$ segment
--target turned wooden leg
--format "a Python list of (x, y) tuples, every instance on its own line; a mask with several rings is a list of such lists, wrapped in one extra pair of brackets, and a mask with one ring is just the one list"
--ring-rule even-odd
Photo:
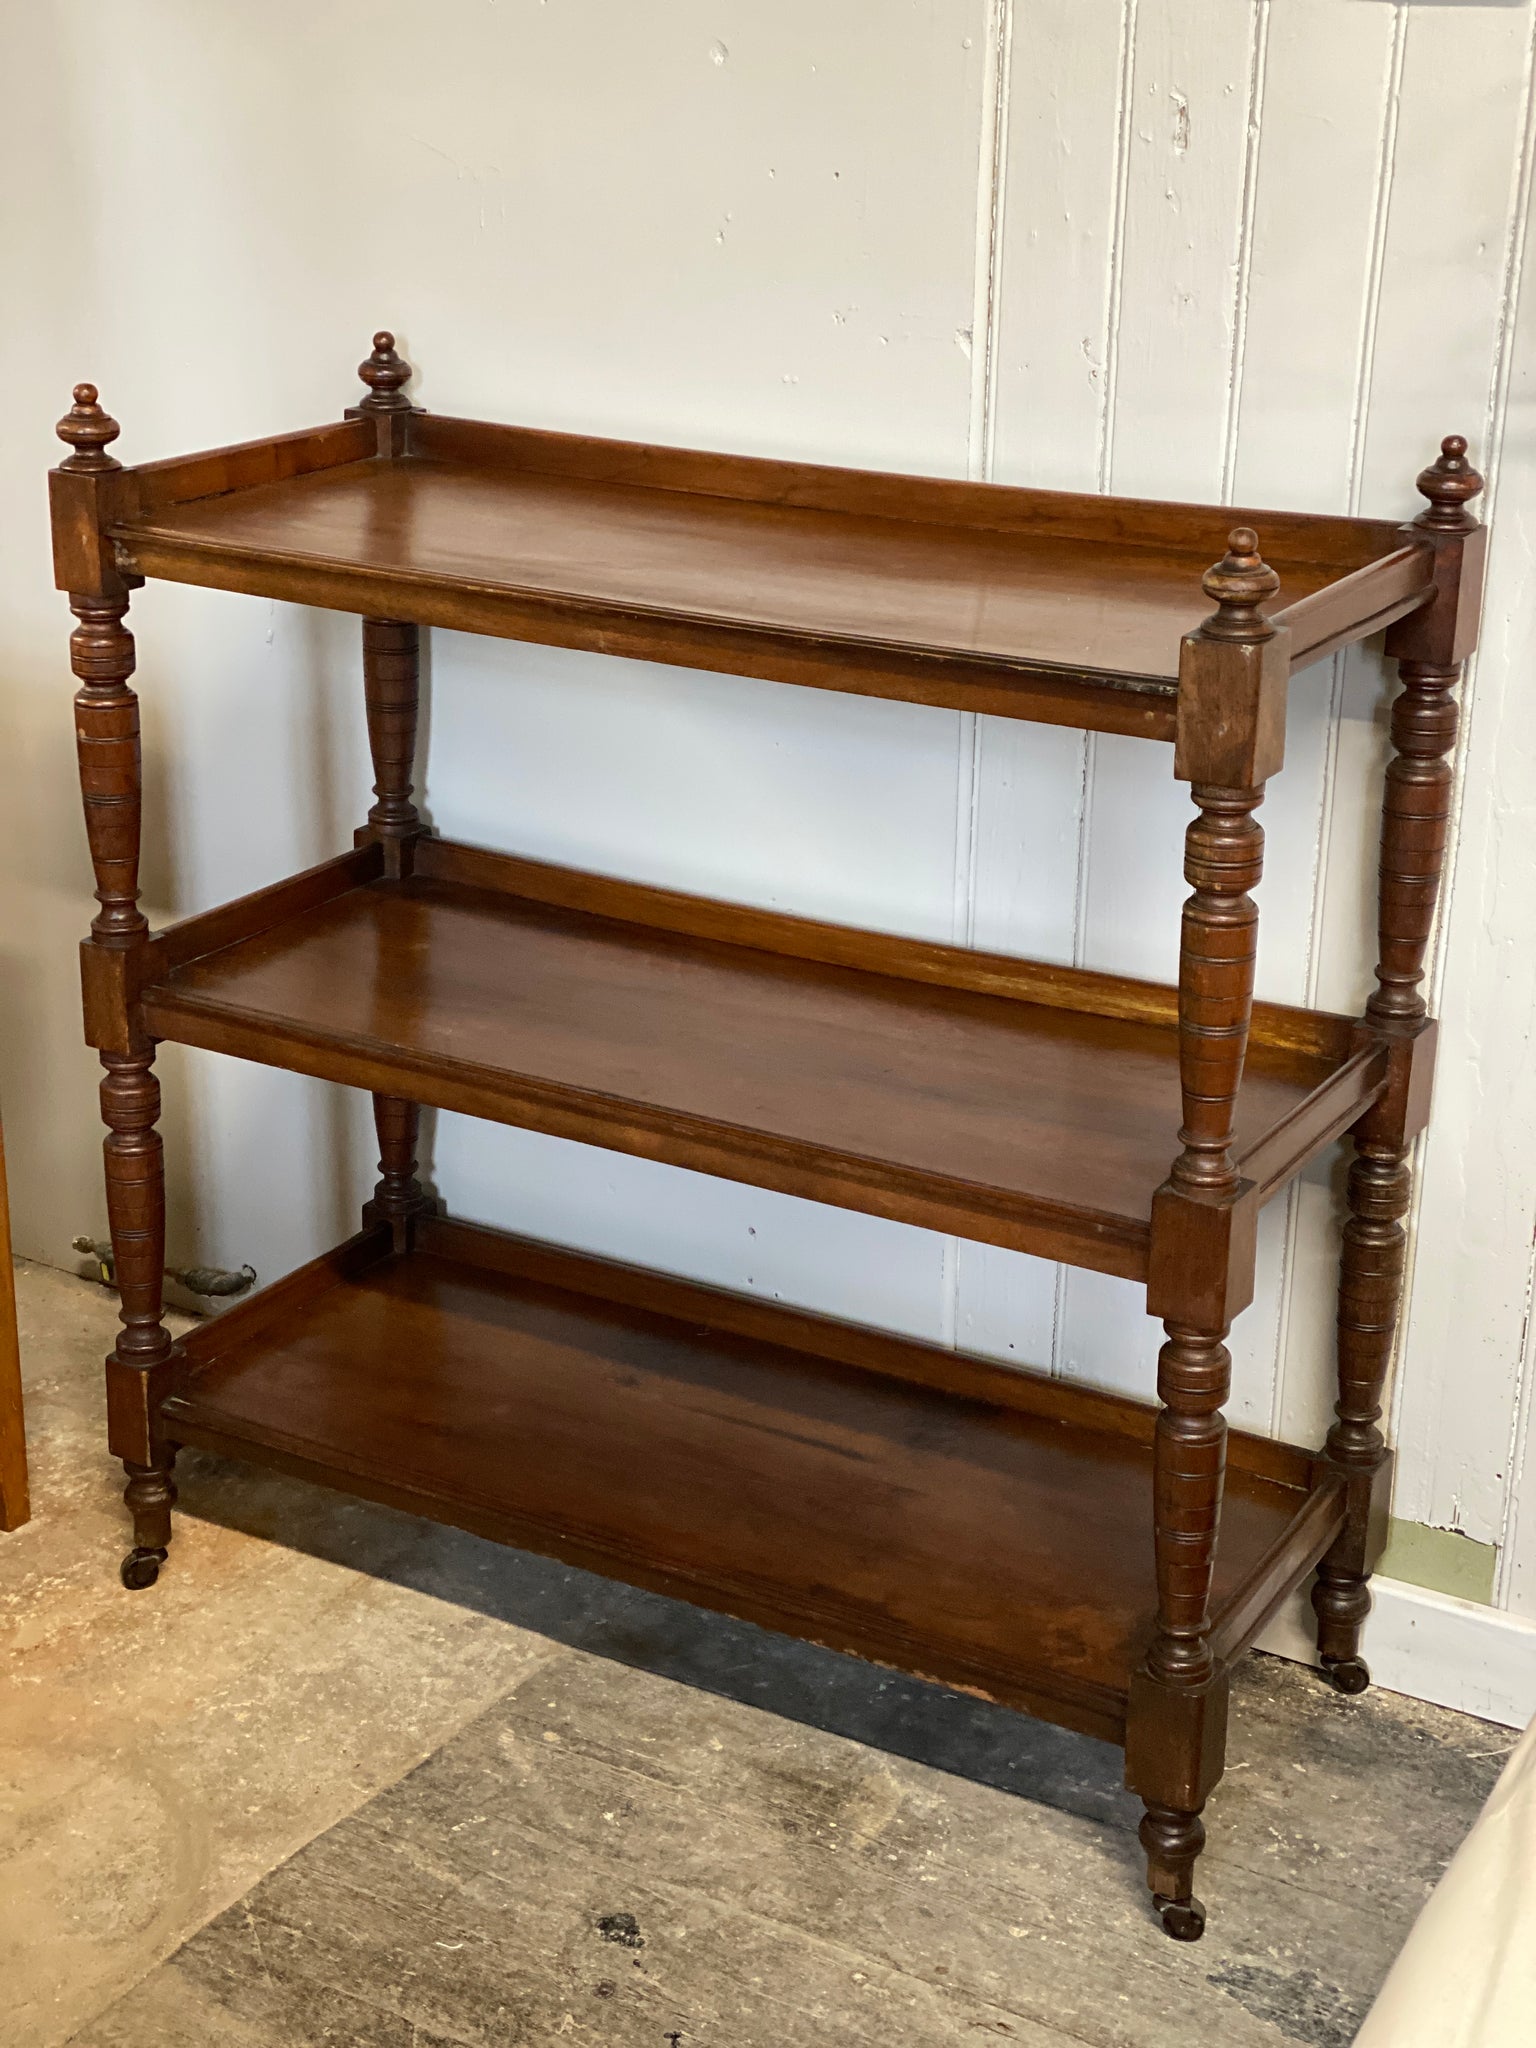
[(171, 1470), (175, 1455), (175, 1447), (166, 1447), (163, 1465), (146, 1467), (124, 1460), (124, 1469), (128, 1476), (123, 1498), (133, 1518), (134, 1546), (121, 1562), (120, 1574), (123, 1585), (130, 1590), (142, 1590), (154, 1584), (167, 1555), (172, 1532), (171, 1509), (178, 1497)]
[(1253, 814), (1263, 798), (1263, 776), (1277, 767), (1285, 670), (1261, 604), (1279, 587), (1251, 529), (1239, 527), (1229, 537), (1229, 553), (1202, 580), (1217, 609), (1183, 644), (1175, 773), (1189, 778), (1197, 814), (1185, 836), (1185, 873), (1192, 890), (1182, 916), (1179, 973), (1180, 1152), (1154, 1202), (1147, 1307), (1164, 1320), (1153, 1453), (1153, 1497), (1157, 1616), (1144, 1661), (1131, 1676), (1126, 1729), (1127, 1780), (1147, 1807), (1141, 1833), (1153, 1902), (1169, 1935), (1188, 1942), (1202, 1935), (1206, 1914), (1193, 1889), (1193, 1869), (1206, 1837), (1200, 1815), (1224, 1764), (1228, 1679), (1212, 1651), (1210, 1608), (1224, 1481), (1230, 1358), (1225, 1341), (1233, 1312), (1252, 1297), (1252, 1215), (1232, 1146), (1251, 1015), (1258, 914), (1252, 895), (1262, 873), (1263, 833)]
[(1220, 1773), (1225, 1731), (1226, 1688), (1211, 1651), (1209, 1606), (1223, 1491), (1226, 1433), (1223, 1409), (1230, 1387), (1230, 1358), (1222, 1332), (1204, 1332), (1169, 1323), (1159, 1362), (1158, 1391), (1162, 1404), (1154, 1442), (1154, 1533), (1158, 1596), (1156, 1629), (1131, 1697), (1136, 1733), (1127, 1745), (1133, 1780), (1148, 1808), (1141, 1832), (1153, 1902), (1169, 1934), (1182, 1941), (1200, 1938), (1206, 1911), (1193, 1892), (1193, 1869), (1206, 1837), (1200, 1817), (1208, 1787)]
[(419, 1105), (404, 1099), (376, 1093), (372, 1098), (380, 1152), (378, 1167), (380, 1178), (362, 1213), (365, 1224), (388, 1223), (395, 1252), (409, 1250), (414, 1218), (433, 1209), (433, 1202), (415, 1175), (420, 1113)]
[(176, 1450), (161, 1440), (156, 1418), (157, 1395), (174, 1347), (162, 1320), (165, 1224), (163, 1145), (156, 1127), (161, 1103), (150, 1050), (138, 1055), (103, 1054), (102, 1112), (109, 1131), (104, 1147), (108, 1217), (121, 1303), (121, 1330), (107, 1365), (109, 1425), (115, 1442), (130, 1444), (143, 1455), (123, 1457), (128, 1479), (124, 1498), (134, 1520), (134, 1546), (121, 1565), (122, 1581), (131, 1590), (153, 1585), (171, 1540), (170, 1510), (176, 1496), (171, 1471)]
[(1160, 1352), (1158, 1388), (1161, 1403), (1154, 1445), (1154, 1529), (1159, 1603), (1157, 1631), (1147, 1657), (1151, 1674), (1170, 1686), (1200, 1686), (1213, 1676), (1208, 1605), (1214, 1567), (1224, 1479), (1226, 1424), (1222, 1411), (1230, 1387), (1230, 1356), (1222, 1332), (1206, 1333), (1167, 1324), (1167, 1341)]
[(1359, 1653), (1361, 1632), (1370, 1611), (1369, 1576), (1372, 1507), (1377, 1475), (1387, 1458), (1379, 1425), (1383, 1391), (1394, 1340), (1403, 1283), (1406, 1236), (1402, 1220), (1409, 1206), (1411, 1179), (1405, 1149), (1359, 1139), (1348, 1182), (1349, 1217), (1344, 1228), (1338, 1314), (1339, 1397), (1325, 1452), (1329, 1460), (1347, 1475), (1348, 1503), (1346, 1526), (1320, 1565), (1312, 1595), (1322, 1666), (1338, 1690), (1352, 1695), (1366, 1690), (1370, 1673)]
[(1148, 1803), (1138, 1834), (1147, 1858), (1148, 1883), (1165, 1930), (1175, 1940), (1194, 1941), (1202, 1937), (1206, 1922), (1205, 1907), (1193, 1893), (1193, 1867), (1205, 1844), (1205, 1830), (1198, 1811), (1186, 1812)]
[[(88, 1034), (106, 1069), (100, 1092), (108, 1217), (121, 1305), (121, 1329), (106, 1366), (109, 1442), (128, 1474), (125, 1498), (134, 1520), (134, 1546), (122, 1564), (123, 1583), (133, 1589), (153, 1584), (169, 1546), (173, 1451), (159, 1422), (160, 1402), (170, 1386), (175, 1348), (162, 1320), (165, 1225), (164, 1171), (153, 1041), (144, 1030), (136, 995), (137, 961), (148, 941), (148, 925), (138, 902), (142, 786), (138, 701), (129, 683), (135, 664), (134, 640), (126, 625), (128, 590), (100, 558), (72, 557), (91, 586), (69, 593), (76, 624), (70, 640), (71, 666), (80, 686), (74, 701), (79, 776), (99, 908), (82, 954)], [(119, 465), (105, 451), (120, 429), (100, 408), (94, 387), (82, 384), (58, 432), (73, 450), (56, 478), (78, 515), (89, 523), (101, 510), (92, 492), (107, 491)]]
[(1339, 1691), (1357, 1695), (1371, 1682), (1359, 1645), (1370, 1610), (1369, 1575), (1386, 1533), (1388, 1456), (1379, 1424), (1401, 1301), (1405, 1262), (1405, 1218), (1411, 1197), (1410, 1145), (1426, 1119), (1435, 1040), (1422, 985), (1443, 871), (1453, 791), (1452, 758), (1459, 724), (1455, 692), (1475, 626), (1482, 539), (1466, 506), (1483, 488), (1461, 438), (1452, 436), (1417, 482), (1429, 505), (1414, 527), (1435, 550), (1439, 591), (1435, 604), (1399, 623), (1388, 635), (1388, 651), (1398, 658), (1400, 689), (1391, 711), (1392, 754), (1385, 777), (1378, 873), (1378, 966), (1365, 1020), (1390, 1053), (1389, 1080), (1382, 1097), (1355, 1130), (1341, 1258), (1337, 1345), (1339, 1394), (1324, 1456), (1345, 1480), (1345, 1525), (1320, 1566), (1312, 1595), (1321, 1665)]

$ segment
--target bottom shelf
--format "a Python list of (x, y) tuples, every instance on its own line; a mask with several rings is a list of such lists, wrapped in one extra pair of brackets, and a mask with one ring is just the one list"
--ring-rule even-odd
[[(370, 1231), (201, 1329), (186, 1341), (187, 1375), (162, 1408), (172, 1440), (263, 1463), (1010, 1704), (1107, 1739), (1123, 1739), (1128, 1683), (1154, 1612), (1151, 1408), (979, 1360), (436, 1218), (421, 1225), (415, 1250), (393, 1257), (383, 1230)], [(1338, 1486), (1305, 1451), (1237, 1434), (1232, 1441), (1214, 1597), (1218, 1656), (1233, 1659), (1327, 1547), (1343, 1516)]]

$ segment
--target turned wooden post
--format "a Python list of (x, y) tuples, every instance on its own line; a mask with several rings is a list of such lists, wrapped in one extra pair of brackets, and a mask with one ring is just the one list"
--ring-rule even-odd
[(374, 772), (375, 801), (368, 813), (368, 828), (384, 849), (387, 876), (398, 880), (403, 872), (403, 848), (422, 830), (419, 815), (411, 800), (419, 714), (419, 629), (415, 624), (368, 617), (363, 620), (363, 657), (367, 725)]
[[(364, 677), (368, 733), (373, 766), (375, 801), (368, 814), (368, 829), (383, 847), (386, 877), (398, 881), (409, 872), (409, 847), (423, 827), (411, 797), (419, 714), (419, 629), (415, 624), (369, 617), (363, 620)], [(403, 1099), (375, 1093), (373, 1107), (380, 1148), (379, 1183), (364, 1210), (364, 1221), (388, 1223), (397, 1253), (409, 1248), (413, 1219), (433, 1206), (415, 1177), (419, 1106)], [(381, 406), (402, 396), (393, 384), (386, 386)], [(365, 375), (374, 367), (372, 359), (362, 367)], [(391, 340), (381, 334), (375, 345)]]
[(410, 1249), (414, 1221), (418, 1216), (431, 1213), (435, 1205), (416, 1177), (420, 1106), (406, 1099), (375, 1093), (372, 1099), (380, 1153), (378, 1168), (380, 1178), (370, 1199), (363, 1207), (364, 1225), (383, 1223), (390, 1227), (393, 1249), (397, 1254)]
[(1193, 1894), (1193, 1868), (1205, 1838), (1200, 1811), (1223, 1766), (1227, 1686), (1210, 1644), (1210, 1603), (1224, 1483), (1230, 1356), (1225, 1341), (1233, 1315), (1252, 1297), (1253, 1211), (1231, 1150), (1252, 1007), (1258, 914), (1252, 895), (1262, 873), (1263, 834), (1254, 814), (1282, 757), (1287, 641), (1260, 609), (1279, 586), (1250, 528), (1230, 535), (1227, 555), (1202, 580), (1217, 609), (1183, 645), (1174, 773), (1190, 782), (1197, 813), (1186, 834), (1185, 874), (1191, 888), (1182, 916), (1179, 974), (1180, 1151), (1155, 1202), (1147, 1307), (1164, 1319), (1167, 1340), (1160, 1352), (1152, 1485), (1158, 1611), (1143, 1665), (1133, 1677), (1127, 1736), (1127, 1778), (1148, 1807), (1141, 1833), (1155, 1905), (1175, 1938), (1196, 1939), (1204, 1929), (1204, 1910)]
[(1435, 551), (1436, 593), (1430, 605), (1399, 623), (1388, 635), (1387, 650), (1398, 658), (1401, 688), (1391, 713), (1393, 755), (1386, 772), (1379, 863), (1377, 986), (1366, 1006), (1366, 1027), (1390, 1049), (1388, 1090), (1356, 1128), (1342, 1243), (1337, 1331), (1339, 1395), (1324, 1454), (1346, 1476), (1346, 1525), (1321, 1564), (1312, 1594), (1321, 1663), (1339, 1691), (1359, 1694), (1371, 1681), (1359, 1644), (1370, 1610), (1369, 1575), (1385, 1540), (1390, 1468), (1379, 1420), (1401, 1304), (1406, 1248), (1405, 1222), (1412, 1191), (1409, 1151), (1426, 1118), (1436, 1039), (1421, 986), (1443, 870), (1451, 803), (1458, 714), (1454, 691), (1475, 638), (1485, 535), (1467, 508), (1484, 483), (1466, 459), (1466, 441), (1453, 435), (1416, 482), (1429, 504), (1407, 533)]
[(74, 509), (86, 531), (72, 552), (89, 587), (68, 590), (76, 624), (70, 643), (72, 669), (81, 686), (74, 701), (79, 775), (99, 908), (83, 953), (88, 1012), (105, 1074), (101, 1087), (107, 1207), (121, 1307), (121, 1330), (107, 1365), (109, 1436), (129, 1475), (124, 1497), (133, 1515), (135, 1542), (121, 1569), (125, 1584), (135, 1589), (153, 1583), (170, 1541), (174, 1448), (162, 1440), (156, 1410), (174, 1350), (162, 1320), (165, 1220), (163, 1149), (157, 1128), (160, 1100), (153, 1064), (155, 1047), (138, 1018), (137, 981), (149, 928), (138, 902), (142, 778), (137, 697), (128, 684), (135, 667), (134, 640), (124, 623), (129, 598), (100, 537), (108, 491), (97, 497), (91, 487), (108, 485), (120, 466), (106, 450), (121, 430), (99, 405), (95, 388), (83, 383), (57, 432), (72, 450), (56, 471), (55, 511)]
[[(369, 741), (374, 771), (374, 803), (368, 814), (368, 829), (383, 849), (386, 877), (396, 881), (409, 872), (409, 846), (423, 828), (412, 797), (419, 717), (420, 631), (414, 623), (369, 617), (363, 620), (364, 684)], [(388, 1223), (396, 1252), (408, 1250), (413, 1219), (433, 1206), (415, 1177), (420, 1111), (414, 1102), (375, 1093), (372, 1102), (380, 1149), (379, 1181), (363, 1212), (365, 1223)], [(369, 390), (353, 411), (376, 418), (381, 457), (404, 454), (407, 416), (414, 410), (404, 388), (413, 372), (396, 351), (394, 334), (380, 329), (357, 373)]]
[[(368, 736), (374, 771), (374, 803), (368, 814), (368, 830), (383, 846), (386, 876), (397, 880), (408, 871), (408, 844), (423, 828), (411, 798), (419, 719), (420, 671), (420, 628), (412, 622), (366, 617), (363, 621), (363, 665)], [(393, 458), (404, 453), (408, 419), (414, 410), (403, 389), (413, 372), (395, 350), (393, 334), (382, 330), (375, 335), (372, 352), (357, 368), (369, 391), (348, 416), (374, 418), (379, 430), (379, 455)]]

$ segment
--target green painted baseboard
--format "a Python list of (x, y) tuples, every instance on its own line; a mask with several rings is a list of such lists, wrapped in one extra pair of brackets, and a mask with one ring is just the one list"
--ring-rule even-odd
[(1390, 1522), (1388, 1546), (1376, 1568), (1377, 1574), (1481, 1604), (1492, 1604), (1497, 1552), (1495, 1545), (1476, 1542), (1456, 1532), (1394, 1518)]

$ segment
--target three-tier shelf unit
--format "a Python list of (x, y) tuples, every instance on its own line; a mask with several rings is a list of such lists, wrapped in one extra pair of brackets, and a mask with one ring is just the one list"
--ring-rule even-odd
[[(82, 951), (87, 1037), (102, 1059), (107, 1191), (123, 1325), (107, 1367), (111, 1450), (125, 1462), (135, 1539), (123, 1581), (147, 1587), (166, 1558), (179, 1445), (256, 1461), (971, 1691), (1124, 1745), (1156, 1905), (1170, 1934), (1195, 1939), (1205, 1919), (1191, 1886), (1206, 1799), (1222, 1772), (1230, 1672), (1282, 1600), (1313, 1573), (1322, 1665), (1346, 1693), (1369, 1682), (1358, 1648), (1387, 1501), (1380, 1401), (1401, 1290), (1409, 1149), (1427, 1117), (1435, 1036), (1420, 989), (1445, 844), (1459, 668), (1475, 638), (1484, 536), (1467, 507), (1482, 485), (1455, 437), (1417, 481), (1428, 505), (1410, 525), (1069, 495), (705, 454), (432, 416), (408, 401), (409, 370), (384, 332), (359, 370), (368, 392), (337, 425), (127, 469), (108, 450), (120, 431), (84, 384), (58, 431), (71, 450), (52, 476), (57, 582), (71, 599), (79, 766), (100, 909)], [(1194, 803), (1176, 987), (870, 933), (610, 879), (435, 837), (412, 806), (421, 628), (435, 626), (1142, 738), (1168, 748)], [(469, 1113), (1027, 1252), (1139, 1282), (1168, 1335), (1146, 1404), (451, 1220), (414, 1177), (419, 1105)], [(155, 933), (138, 907), (141, 782), (129, 592), (152, 577), (357, 613), (376, 798), (350, 852)], [(169, 1039), (371, 1091), (383, 1157), (358, 1235), (177, 1343), (163, 1326), (164, 1200), (155, 1047)], [(1378, 987), (1359, 1018), (1252, 1000), (1263, 785), (1282, 765), (1288, 683), (1333, 650), (1383, 630), (1401, 669), (1382, 829)], [(1226, 1431), (1227, 1328), (1253, 1295), (1256, 1216), (1322, 1147), (1352, 1137), (1339, 1304), (1337, 1421), (1319, 1450)]]

